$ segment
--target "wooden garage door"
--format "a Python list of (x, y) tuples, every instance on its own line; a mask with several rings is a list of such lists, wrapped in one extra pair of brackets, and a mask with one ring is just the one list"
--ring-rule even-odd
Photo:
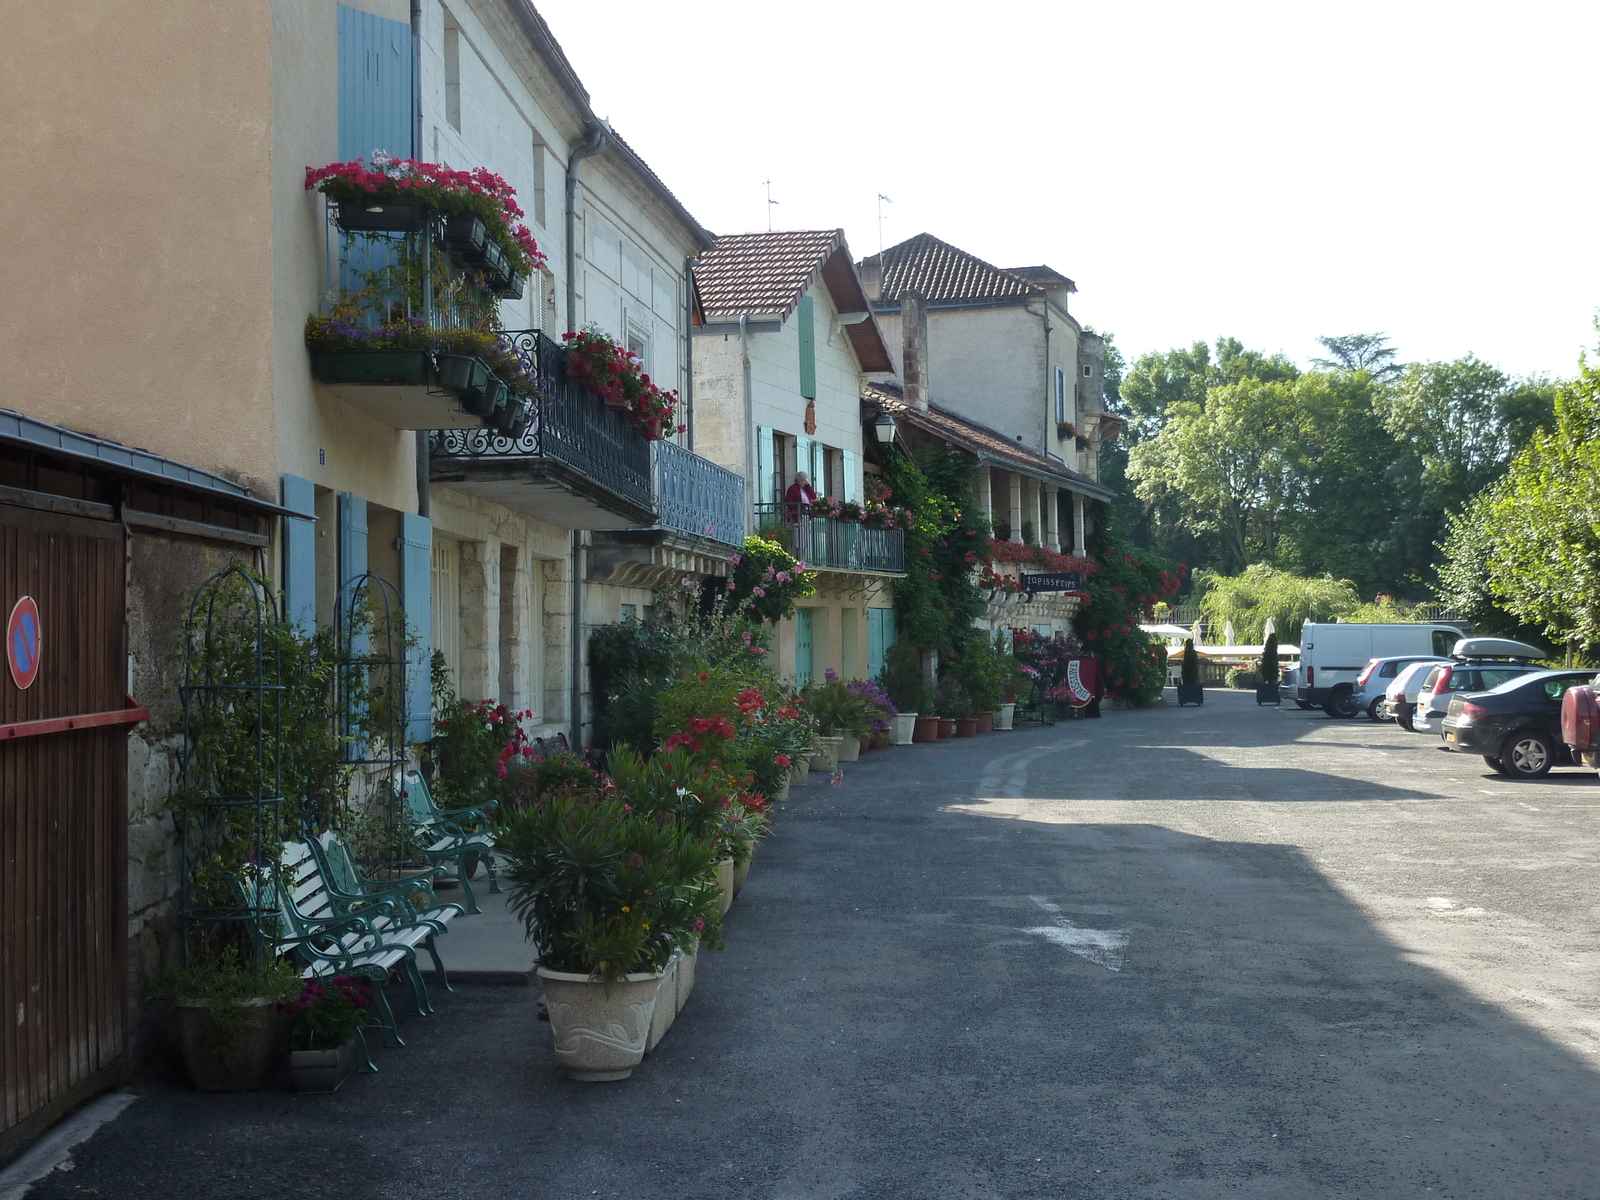
[(31, 597), (38, 612), (37, 675), (26, 689), (19, 687), (8, 659), (33, 653), (26, 629), (13, 654), (0, 658), (0, 1162), (12, 1155), (52, 1121), (90, 1094), (116, 1081), (124, 1056), (126, 971), (126, 723), (62, 729), (58, 719), (117, 713), (125, 708), (124, 541), (121, 525), (0, 505), (0, 618), (9, 618), (22, 597)]

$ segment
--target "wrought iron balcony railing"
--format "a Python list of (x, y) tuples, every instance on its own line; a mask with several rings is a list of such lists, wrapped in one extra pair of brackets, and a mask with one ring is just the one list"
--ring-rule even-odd
[(740, 475), (672, 442), (659, 440), (656, 444), (656, 501), (659, 527), (736, 546), (743, 542), (745, 483)]
[[(565, 348), (536, 329), (506, 334), (513, 348), (540, 382), (542, 392), (527, 430), (516, 440), (488, 429), (438, 430), (430, 434), (432, 476), (436, 481), (472, 483), (514, 479), (531, 471), (552, 475), (613, 511), (633, 517), (618, 527), (624, 528), (654, 516), (651, 443), (639, 435), (619, 410), (609, 408), (567, 373)], [(606, 528), (606, 524), (579, 524), (572, 527)]]
[(814, 516), (806, 505), (784, 503), (755, 505), (757, 528), (771, 528), (796, 558), (813, 568), (892, 574), (905, 573), (904, 531), (897, 529), (878, 528), (828, 517)]

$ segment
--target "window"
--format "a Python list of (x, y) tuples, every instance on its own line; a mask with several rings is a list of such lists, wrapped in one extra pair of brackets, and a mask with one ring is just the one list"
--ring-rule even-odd
[(431, 635), (433, 648), (442, 654), (453, 675), (459, 682), (460, 642), (458, 543), (452, 540), (435, 540), (431, 552), (431, 584), (432, 588)]
[(621, 620), (625, 622), (635, 620), (637, 611), (636, 606), (632, 604), (624, 603), (620, 605)]
[(461, 104), (460, 29), (452, 15), (446, 9), (445, 19), (443, 57), (444, 61), (446, 118), (450, 126), (459, 133), (462, 128)]
[(1432, 640), (1433, 654), (1437, 657), (1448, 657), (1455, 642), (1460, 636), (1459, 632), (1434, 629), (1432, 633)]
[(626, 340), (627, 348), (638, 356), (641, 370), (648, 374), (651, 370), (650, 355), (650, 337), (648, 331), (640, 328), (632, 319), (626, 321), (627, 333)]
[(1066, 392), (1066, 374), (1063, 368), (1057, 367), (1055, 371), (1055, 419), (1058, 424), (1067, 422), (1071, 419), (1067, 413)]
[(1082, 371), (1084, 378), (1090, 378), (1093, 374), (1093, 369), (1092, 364), (1086, 364), (1083, 365)]

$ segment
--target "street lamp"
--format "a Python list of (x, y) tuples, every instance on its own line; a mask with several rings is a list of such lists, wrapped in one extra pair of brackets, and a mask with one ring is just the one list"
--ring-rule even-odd
[(874, 427), (879, 443), (886, 446), (893, 443), (896, 430), (896, 424), (891, 414), (886, 410), (880, 410), (874, 422)]

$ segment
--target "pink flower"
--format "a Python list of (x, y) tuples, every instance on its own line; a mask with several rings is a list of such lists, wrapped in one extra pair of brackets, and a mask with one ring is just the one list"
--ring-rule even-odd
[(760, 597), (766, 597), (766, 590), (759, 586), (752, 588), (753, 595)]
[(838, 787), (842, 785), (844, 775), (842, 770), (837, 770), (830, 778), (830, 785), (833, 787)]
[(733, 555), (728, 558), (727, 561), (729, 565), (738, 565), (741, 560), (741, 556), (737, 555)]

